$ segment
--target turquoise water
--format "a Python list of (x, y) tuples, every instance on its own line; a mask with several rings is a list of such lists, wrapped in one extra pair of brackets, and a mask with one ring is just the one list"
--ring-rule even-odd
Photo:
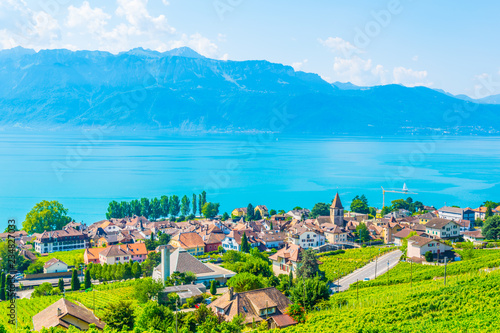
[[(251, 203), (267, 205), (271, 209), (290, 209), (296, 206), (312, 208), (315, 202), (332, 200), (337, 190), (346, 207), (355, 195), (366, 194), (370, 204), (378, 207), (382, 205), (382, 188), (401, 188), (405, 182), (410, 190), (419, 193), (412, 196), (428, 205), (439, 207), (445, 204), (476, 207), (486, 200), (500, 200), (500, 137), (443, 137), (435, 138), (396, 137), (372, 138), (368, 137), (316, 138), (301, 139), (271, 135), (250, 135), (242, 136), (216, 135), (195, 137), (149, 136), (134, 134), (125, 136), (113, 135), (103, 132), (91, 131), (83, 133), (59, 134), (12, 134), (2, 133), (0, 141), (0, 198), (1, 202), (0, 227), (5, 228), (8, 218), (14, 218), (21, 223), (29, 210), (40, 200), (60, 200), (68, 210), (71, 217), (89, 224), (104, 218), (109, 201), (177, 194), (190, 196), (205, 189), (209, 201), (221, 202), (221, 213)], [(386, 202), (407, 196), (387, 193)]]

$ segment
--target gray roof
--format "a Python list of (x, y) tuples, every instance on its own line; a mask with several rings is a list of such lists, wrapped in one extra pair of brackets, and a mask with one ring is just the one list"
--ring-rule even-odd
[(439, 229), (443, 228), (445, 226), (450, 223), (455, 223), (455, 224), (457, 223), (451, 220), (440, 218), (434, 218), (425, 224), (426, 228)]

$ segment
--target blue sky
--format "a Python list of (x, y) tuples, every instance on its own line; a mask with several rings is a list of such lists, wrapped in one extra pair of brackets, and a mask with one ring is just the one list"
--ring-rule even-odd
[(209, 0), (74, 0), (0, 0), (0, 48), (5, 49), (20, 45), (35, 49), (58, 48), (104, 50), (115, 53), (139, 46), (162, 51), (181, 46), (188, 46), (208, 57), (233, 60), (264, 59), (293, 66), (297, 70), (318, 73), (327, 81), (349, 81), (359, 85), (372, 85), (398, 83), (409, 86), (420, 85), (443, 89), (455, 94), (463, 93), (475, 98), (500, 93), (500, 35), (498, 31), (498, 15), (500, 4), (493, 1), (433, 1), (427, 0), (347, 1), (319, 0), (315, 1)]

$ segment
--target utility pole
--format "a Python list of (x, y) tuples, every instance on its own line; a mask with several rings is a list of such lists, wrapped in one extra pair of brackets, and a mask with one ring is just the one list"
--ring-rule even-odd
[(379, 249), (379, 253), (377, 257), (376, 258), (375, 273), (375, 280), (377, 276), (377, 268), (378, 260), (378, 256), (380, 256), (380, 247)]
[(411, 274), (410, 274), (411, 288), (412, 290), (412, 260), (410, 260)]
[(444, 284), (446, 287), (446, 273), (447, 261), (447, 257), (445, 257), (445, 261), (444, 274)]
[(176, 329), (176, 333), (178, 333), (178, 323), (177, 319), (178, 305), (178, 299), (176, 299), (176, 304), (175, 302), (176, 306), (175, 319)]
[(304, 276), (302, 276), (303, 280), (304, 290), (304, 308), (307, 313), (306, 300), (307, 300), (306, 293), (306, 285)]
[(387, 272), (387, 286), (389, 286), (389, 260), (387, 263), (388, 267)]
[(359, 279), (357, 279), (357, 284), (356, 282), (357, 289), (356, 287), (357, 295), (357, 300), (359, 303)]

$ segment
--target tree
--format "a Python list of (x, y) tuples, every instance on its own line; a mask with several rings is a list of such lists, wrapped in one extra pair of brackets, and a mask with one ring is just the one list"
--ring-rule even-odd
[(500, 217), (499, 215), (495, 215), (487, 218), (484, 223), (482, 231), (483, 237), (484, 235), (487, 239), (496, 240), (500, 238)]
[(161, 201), (156, 198), (153, 198), (150, 203), (151, 218), (154, 220), (156, 220), (162, 216), (162, 212)]
[(324, 203), (316, 203), (312, 209), (311, 211), (310, 218), (316, 218), (319, 216), (328, 216), (330, 213), (330, 209), (328, 204)]
[(250, 252), (250, 245), (249, 243), (245, 232), (243, 232), (243, 234), (241, 238), (241, 243), (240, 248), (241, 252), (248, 253)]
[(170, 215), (172, 216), (176, 216), (179, 214), (180, 210), (180, 201), (178, 196), (176, 195), (172, 195), (170, 199)]
[(90, 274), (90, 270), (88, 268), (85, 272), (84, 287), (85, 290), (90, 289), (92, 286), (91, 278)]
[(213, 203), (209, 202), (204, 204), (202, 210), (202, 214), (207, 218), (213, 218), (217, 215), (218, 211), (219, 205), (218, 203)]
[(193, 212), (192, 214), (196, 215), (197, 211), (197, 196), (196, 194), (192, 194), (192, 212)]
[(298, 278), (294, 286), (291, 290), (291, 299), (293, 303), (299, 304), (308, 310), (313, 308), (318, 302), (329, 299), (329, 290), (327, 284), (318, 277), (306, 279)]
[(31, 296), (33, 298), (39, 297), (59, 294), (60, 292), (59, 288), (53, 288), (51, 283), (50, 282), (46, 282), (34, 288), (34, 291)]
[(301, 258), (300, 265), (297, 271), (298, 277), (309, 279), (315, 277), (319, 271), (319, 265), (315, 253), (313, 249), (309, 248), (301, 253)]
[(290, 304), (286, 309), (285, 313), (292, 317), (296, 322), (300, 323), (304, 323), (306, 318), (304, 308), (298, 304)]
[(23, 223), (23, 228), (28, 234), (37, 233), (42, 233), (45, 231), (61, 230), (66, 225), (73, 220), (67, 215), (68, 210), (64, 208), (62, 204), (57, 201), (47, 201), (45, 200), (33, 206), (35, 207), (27, 214), (24, 222)]
[(162, 197), (161, 195), (160, 202), (161, 216), (165, 218), (168, 217), (169, 213), (169, 200), (168, 196), (163, 195)]
[(191, 203), (187, 195), (184, 195), (181, 200), (181, 212), (184, 216), (188, 215), (191, 209), (190, 206)]
[(0, 285), (1, 289), (0, 290), (0, 300), (5, 300), (6, 281), (6, 276), (4, 272), (2, 272), (0, 276)]
[(277, 211), (276, 213), (276, 210), (272, 209), (269, 211), (270, 216), (275, 215), (276, 215)]
[(142, 198), (140, 199), (141, 209), (141, 215), (148, 219), (151, 213), (151, 209), (149, 199), (147, 198)]
[(168, 328), (174, 324), (174, 316), (172, 312), (168, 307), (164, 306), (152, 301), (148, 301), (142, 308), (136, 320), (135, 327), (141, 332), (153, 331), (168, 332)]
[(65, 288), (64, 282), (63, 278), (60, 278), (58, 281), (58, 289), (62, 292), (64, 292)]
[(488, 206), (485, 213), (485, 219), (486, 219), (492, 216), (493, 212), (492, 214), (492, 208), (489, 206)]
[(78, 277), (78, 273), (76, 269), (73, 269), (72, 273), (71, 284), (71, 290), (74, 291), (80, 290), (80, 281)]
[(255, 213), (254, 218), (256, 220), (261, 220), (262, 218), (261, 214), (259, 210), (258, 209)]
[(132, 273), (133, 277), (137, 279), (140, 278), (141, 274), (142, 274), (142, 270), (140, 264), (138, 262), (134, 262), (132, 266)]
[(288, 289), (291, 289), (293, 286), (293, 273), (291, 270), (288, 276)]
[(425, 256), (425, 260), (428, 262), (432, 262), (433, 260), (433, 255), (431, 251), (427, 251), (424, 256)]
[(217, 291), (217, 288), (214, 280), (212, 280), (210, 286), (210, 292), (212, 295), (216, 295)]
[(44, 263), (39, 260), (37, 260), (29, 265), (25, 272), (27, 274), (36, 274), (43, 273), (43, 269)]
[(130, 202), (131, 212), (132, 215), (140, 216), (141, 214), (141, 204), (139, 200), (135, 199)]
[(254, 208), (252, 204), (250, 202), (247, 207), (246, 218), (247, 221), (251, 221), (254, 220)]
[(123, 202), (120, 202), (120, 218), (123, 217), (131, 216), (131, 207), (129, 203), (125, 201), (121, 201)]
[(201, 194), (201, 205), (205, 205), (203, 204), (207, 203), (206, 192), (207, 191), (203, 191)]
[(108, 209), (106, 214), (106, 218), (109, 219), (114, 218), (118, 218), (122, 217), (118, 215), (120, 215), (120, 204), (116, 201), (111, 201), (108, 205)]
[(360, 242), (365, 242), (369, 240), (370, 240), (370, 236), (368, 228), (365, 223), (360, 223), (356, 228), (355, 234), (357, 235)]
[(151, 278), (145, 278), (139, 280), (134, 286), (134, 295), (136, 299), (137, 299), (139, 303), (145, 303), (150, 300), (157, 300), (160, 292), (165, 288), (163, 282), (155, 280)]
[(237, 273), (234, 277), (230, 278), (227, 284), (229, 287), (233, 287), (235, 292), (241, 292), (253, 290), (260, 289), (264, 287), (264, 283), (263, 278), (250, 273), (245, 272), (243, 273)]
[(198, 206), (199, 212), (200, 217), (202, 214), (203, 203), (202, 198), (202, 194), (199, 194)]
[(229, 216), (227, 212), (224, 212), (221, 218), (222, 221), (225, 221), (229, 219)]
[(122, 300), (117, 303), (113, 303), (108, 305), (104, 311), (103, 320), (110, 328), (116, 329), (122, 331), (127, 331), (132, 329), (134, 325), (134, 309), (131, 301), (126, 301)]
[(369, 209), (368, 202), (365, 196), (363, 195), (360, 197), (356, 196), (351, 203), (350, 208), (352, 212), (360, 213), (363, 214), (367, 214), (369, 213)]

